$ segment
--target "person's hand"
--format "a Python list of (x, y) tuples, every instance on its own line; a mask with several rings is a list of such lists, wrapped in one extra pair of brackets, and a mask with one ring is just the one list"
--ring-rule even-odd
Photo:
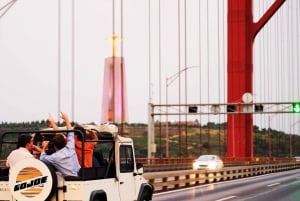
[(53, 127), (53, 126), (55, 123), (53, 117), (51, 115), (50, 113), (47, 119), (47, 122), (49, 127)]
[(42, 144), (42, 151), (44, 151), (48, 149), (48, 147), (49, 141), (43, 141)]
[(68, 115), (65, 113), (61, 112), (61, 118), (65, 121), (66, 127), (68, 130), (71, 130), (72, 128)]
[(32, 147), (32, 151), (34, 151), (36, 153), (41, 153), (41, 151), (42, 151), (40, 147), (36, 145), (33, 145)]
[(70, 120), (69, 119), (69, 118), (67, 114), (62, 112), (61, 113), (61, 117), (65, 122)]

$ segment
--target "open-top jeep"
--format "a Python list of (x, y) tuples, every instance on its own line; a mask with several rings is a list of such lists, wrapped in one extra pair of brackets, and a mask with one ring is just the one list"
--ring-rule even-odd
[[(97, 144), (94, 150), (94, 156), (99, 164), (90, 168), (81, 168), (77, 177), (62, 177), (51, 164), (47, 164), (35, 158), (21, 160), (11, 169), (5, 166), (5, 160), (7, 156), (12, 150), (16, 148), (16, 143), (19, 135), (23, 133), (29, 133), (33, 135), (34, 144), (41, 145), (43, 140), (49, 141), (58, 131), (49, 130), (21, 131), (7, 132), (2, 134), (0, 140), (0, 159), (2, 159), (0, 166), (0, 201), (12, 201), (16, 200), (21, 201), (41, 201), (45, 200), (58, 201), (130, 201), (138, 200), (136, 201), (152, 200), (153, 188), (143, 177), (143, 169), (142, 164), (136, 164), (135, 159), (134, 148), (132, 139), (118, 135), (118, 130), (116, 126), (111, 124), (105, 124), (100, 126), (92, 125), (88, 126), (97, 132), (98, 137)], [(84, 142), (93, 140), (86, 140), (83, 133), (83, 144), (82, 152), (84, 149)], [(69, 130), (58, 130), (65, 133), (74, 132)]]

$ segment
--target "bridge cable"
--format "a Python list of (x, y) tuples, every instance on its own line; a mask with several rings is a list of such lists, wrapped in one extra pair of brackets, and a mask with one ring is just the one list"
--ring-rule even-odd
[[(161, 1), (159, 0), (158, 3), (158, 57), (159, 75), (159, 103), (161, 106), (162, 102), (162, 98), (161, 100), (162, 94), (162, 84), (161, 82), (162, 78), (162, 74), (161, 57)], [(162, 130), (160, 125), (159, 136), (159, 141), (160, 153), (160, 157), (162, 157)], [(162, 117), (160, 114), (159, 119), (160, 117), (160, 124), (162, 121)], [(167, 156), (165, 157), (169, 157), (169, 153), (165, 155)], [(166, 153), (170, 151), (168, 150), (166, 150)], [(170, 140), (166, 138), (165, 140)], [(168, 149), (169, 149), (169, 147), (165, 147)], [(166, 122), (167, 124), (169, 123), (167, 122)], [(168, 127), (167, 128), (168, 130)]]
[(72, 34), (72, 38), (71, 51), (72, 49), (71, 57), (72, 75), (71, 81), (72, 83), (72, 116), (72, 120), (75, 121), (75, 0), (72, 0)]
[(61, 106), (61, 0), (58, 0), (58, 33), (58, 55), (57, 53), (58, 59), (57, 63), (58, 67), (58, 98), (57, 96), (58, 100), (57, 106), (58, 114), (57, 112), (58, 118), (57, 116), (58, 122), (60, 118)]
[[(210, 45), (209, 28), (210, 30), (209, 21), (209, 0), (207, 0), (206, 4), (207, 16), (207, 34), (207, 76), (208, 80), (207, 89), (207, 97), (209, 103), (210, 101), (210, 78), (210, 50), (209, 45)], [(209, 124), (208, 124), (210, 120), (210, 115), (208, 114), (207, 124), (208, 140), (208, 153), (212, 153), (210, 151), (210, 140), (211, 142), (210, 128)]]
[[(223, 65), (224, 71), (223, 69), (224, 75), (224, 79), (223, 88), (224, 96), (223, 94), (224, 99), (223, 101), (224, 103), (228, 101), (227, 100), (226, 95), (225, 96), (227, 90), (226, 85), (227, 87), (226, 80), (227, 80), (226, 77), (227, 73), (226, 68), (226, 53), (225, 46), (226, 48), (225, 31), (226, 18), (225, 9), (226, 9), (225, 5), (225, 1), (224, 0), (222, 5), (223, 13), (223, 17), (222, 15), (223, 23), (223, 39), (222, 37), (223, 43), (223, 53), (222, 57)], [(226, 148), (225, 144), (227, 144), (226, 138), (227, 134), (227, 129), (224, 127), (225, 132), (224, 133), (223, 137), (224, 149), (223, 148), (224, 155), (226, 152)], [(224, 121), (225, 123), (226, 115), (226, 114), (224, 114)]]
[[(187, 68), (187, 4), (186, 0), (184, 0), (184, 68)], [(185, 157), (188, 157), (187, 136), (188, 138), (187, 121), (187, 114), (185, 114)], [(187, 95), (188, 97), (187, 90), (187, 83), (187, 69), (184, 73), (185, 77), (185, 105), (187, 105)]]
[[(178, 16), (177, 21), (178, 27), (177, 31), (178, 49), (178, 72), (181, 72), (181, 28), (180, 24), (181, 16), (180, 8), (181, 10), (180, 4), (180, 0), (178, 0), (177, 3), (177, 10)], [(178, 157), (181, 158), (181, 114), (178, 114), (178, 150)], [(178, 81), (178, 104), (181, 105), (181, 77), (179, 74)]]
[[(221, 52), (220, 43), (220, 5), (218, 0), (217, 3), (217, 32), (218, 40), (217, 38), (218, 56), (217, 62), (218, 72), (218, 102), (221, 103), (221, 99), (220, 101), (221, 95), (221, 86), (220, 88), (221, 81), (220, 58), (220, 50)], [(220, 125), (221, 119), (221, 115), (218, 115), (218, 124), (219, 122), (218, 129), (218, 155), (222, 156), (221, 155), (221, 123)]]
[[(202, 87), (201, 83), (202, 73), (202, 68), (201, 61), (202, 63), (201, 50), (201, 45), (202, 47), (201, 38), (202, 34), (201, 33), (201, 1), (197, 1), (199, 2), (198, 7), (199, 11), (198, 14), (198, 18), (199, 22), (198, 29), (199, 34), (198, 41), (199, 41), (198, 44), (199, 57), (198, 64), (200, 68), (199, 71), (199, 99), (201, 103), (202, 93)], [(202, 155), (202, 146), (203, 148), (202, 143), (202, 116), (203, 115), (199, 114), (199, 147), (200, 155)]]

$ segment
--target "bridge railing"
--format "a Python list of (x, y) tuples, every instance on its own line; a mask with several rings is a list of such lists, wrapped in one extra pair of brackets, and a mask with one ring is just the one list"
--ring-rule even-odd
[[(142, 163), (144, 167), (144, 171), (147, 172), (171, 171), (174, 170), (191, 170), (193, 167), (193, 163), (195, 160), (195, 158), (138, 158), (136, 159), (137, 163)], [(279, 163), (279, 164), (283, 163), (294, 162), (296, 161), (295, 158), (274, 158), (262, 157), (258, 158), (258, 157), (251, 160), (245, 160), (245, 158), (234, 158), (236, 159), (227, 158), (223, 157), (222, 159), (224, 162), (224, 166), (226, 167), (239, 166), (256, 165), (273, 164)]]
[(289, 162), (287, 163), (276, 163), (272, 164), (258, 165), (240, 166), (226, 167), (220, 170), (214, 170), (210, 171), (202, 170), (190, 170), (176, 171), (165, 173), (160, 172), (150, 173), (145, 173), (144, 176), (149, 182), (153, 184), (155, 193), (161, 192), (194, 186), (221, 181), (231, 180), (241, 178), (249, 177), (266, 174), (277, 172), (286, 171), (300, 168), (300, 162)]

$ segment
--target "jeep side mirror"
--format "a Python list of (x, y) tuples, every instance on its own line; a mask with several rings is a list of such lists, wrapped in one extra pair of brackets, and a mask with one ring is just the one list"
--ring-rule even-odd
[(136, 165), (137, 173), (134, 173), (134, 176), (138, 175), (142, 175), (144, 171), (143, 170), (143, 164), (141, 163), (137, 163)]

